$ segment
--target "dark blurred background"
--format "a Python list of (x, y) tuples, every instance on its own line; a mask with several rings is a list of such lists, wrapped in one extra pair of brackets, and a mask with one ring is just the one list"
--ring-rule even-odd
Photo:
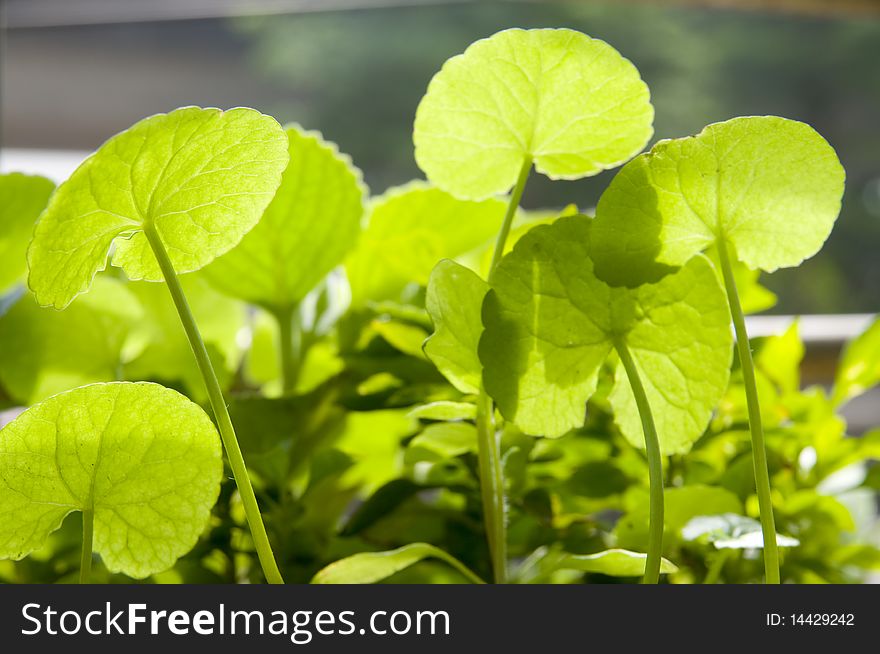
[[(775, 313), (876, 312), (880, 304), (880, 2), (874, 0), (729, 0), (530, 2), (346, 0), (5, 0), (5, 42), (2, 51), (2, 141), (3, 147), (87, 151), (144, 116), (188, 104), (228, 107), (244, 104), (321, 131), (354, 157), (374, 193), (420, 175), (412, 157), (411, 128), (415, 109), (428, 81), (447, 57), (461, 52), (470, 42), (508, 27), (569, 26), (609, 42), (635, 63), (651, 88), (656, 111), (656, 139), (693, 134), (708, 123), (747, 114), (778, 114), (812, 123), (837, 149), (849, 175), (843, 213), (824, 251), (797, 271), (781, 271), (765, 281), (781, 297)], [(588, 180), (552, 183), (533, 175), (523, 201), (527, 207), (593, 206), (613, 172)]]

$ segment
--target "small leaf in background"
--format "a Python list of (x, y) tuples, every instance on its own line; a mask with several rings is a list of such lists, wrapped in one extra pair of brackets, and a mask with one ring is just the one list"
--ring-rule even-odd
[(501, 227), (506, 204), (496, 199), (473, 202), (460, 200), (423, 182), (412, 183), (391, 189), (371, 202), (368, 227), (362, 235), (357, 247), (346, 262), (346, 270), (351, 284), (353, 305), (359, 306), (370, 300), (378, 301), (396, 299), (408, 283), (427, 285), (430, 272), (439, 259), (455, 258), (470, 252), (489, 241)]
[(423, 431), (410, 441), (408, 447), (425, 449), (446, 458), (453, 458), (469, 452), (477, 452), (477, 436), (476, 427), (470, 423), (460, 422), (442, 423), (429, 424)]
[(251, 109), (238, 108), (227, 111), (187, 107), (164, 114), (155, 114), (108, 140), (58, 188), (40, 219), (28, 252), (29, 284), (40, 305), (65, 308), (75, 296), (89, 289), (96, 272), (105, 268), (109, 250), (114, 243), (113, 265), (122, 267), (131, 280), (162, 281), (162, 276), (142, 228), (149, 224), (156, 228), (178, 273), (197, 270), (236, 245), (257, 222), (274, 195), (288, 161), (286, 135), (274, 119)]
[(482, 580), (459, 561), (439, 548), (425, 543), (413, 543), (391, 551), (360, 553), (332, 563), (317, 573), (311, 581), (315, 584), (369, 584), (381, 581), (425, 559), (436, 558), (450, 565), (471, 583), (482, 584)]
[[(686, 541), (698, 541), (712, 544), (716, 549), (763, 549), (763, 538), (760, 522), (748, 517), (732, 513), (727, 514), (698, 516), (688, 521), (681, 530), (681, 538)], [(781, 547), (795, 547), (800, 544), (797, 539), (777, 533), (777, 544)]]
[(43, 177), (12, 173), (0, 175), (0, 296), (23, 278), (27, 269), (26, 252), (38, 217), (45, 207), (54, 188), (54, 183)]
[[(163, 285), (146, 282), (132, 282), (126, 286), (135, 296), (144, 310), (142, 318), (132, 325), (124, 371), (126, 378), (133, 380), (148, 379), (166, 382), (183, 382), (190, 396), (199, 400), (208, 400), (204, 383), (197, 367), (193, 366), (192, 351), (167, 288)], [(236, 338), (245, 323), (246, 305), (218, 292), (206, 281), (201, 273), (180, 276), (180, 281), (209, 352), (221, 382), (225, 386), (239, 361), (242, 352)]]
[(804, 345), (800, 337), (799, 320), (794, 320), (784, 333), (765, 338), (755, 358), (756, 367), (784, 393), (793, 393), (798, 391), (800, 387), (800, 367), (804, 354)]
[(381, 336), (386, 342), (397, 350), (405, 354), (419, 358), (424, 356), (422, 346), (428, 336), (427, 332), (420, 327), (393, 320), (377, 319), (370, 323), (371, 328)]
[[(590, 573), (597, 573), (617, 577), (636, 577), (644, 574), (647, 554), (614, 548), (594, 554), (586, 555), (565, 554), (561, 556), (557, 565), (557, 569), (572, 569)], [(669, 574), (677, 572), (678, 568), (669, 560), (661, 558), (660, 574)]]
[(434, 325), (434, 332), (423, 345), (425, 353), (443, 375), (461, 392), (475, 394), (479, 392), (482, 367), (478, 357), (477, 350), (482, 330), (481, 310), (484, 298), (489, 288), (488, 284), (472, 271), (452, 261), (442, 260), (434, 267), (428, 285), (425, 303)]
[(293, 125), (285, 128), (288, 139), (290, 161), (282, 176), (281, 185), (256, 227), (246, 234), (238, 245), (206, 267), (205, 274), (217, 288), (230, 295), (267, 308), (277, 310), (298, 305), (313, 288), (335, 267), (340, 264), (355, 244), (360, 232), (366, 191), (361, 174), (347, 155), (340, 153), (335, 144), (324, 140), (321, 134)]
[(390, 480), (398, 477), (402, 467), (401, 444), (404, 438), (415, 432), (418, 426), (416, 420), (406, 415), (406, 411), (396, 410), (376, 410), (378, 411), (350, 412), (346, 414), (344, 427), (341, 435), (335, 444), (336, 448), (350, 457), (355, 463), (345, 474), (343, 480), (347, 485), (361, 486), (364, 493), (369, 493)]
[[(484, 332), (479, 347), (486, 388), (504, 416), (529, 434), (556, 437), (583, 425), (587, 402), (596, 388), (599, 370), (613, 349), (615, 338), (623, 341), (629, 349), (642, 377), (658, 430), (661, 448), (665, 454), (686, 452), (703, 433), (713, 409), (726, 388), (732, 354), (732, 340), (726, 301), (710, 263), (702, 256), (656, 284), (633, 289), (610, 287), (593, 274), (590, 256), (590, 219), (580, 216), (561, 218), (552, 225), (536, 227), (504, 258), (494, 274), (492, 288), (483, 305)], [(644, 447), (642, 430), (629, 383), (620, 369), (610, 398), (620, 430), (635, 447)]]
[[(692, 518), (699, 516), (721, 514), (743, 514), (742, 503), (736, 495), (722, 488), (694, 484), (683, 487), (665, 489), (664, 551), (670, 550), (681, 537), (681, 531)], [(627, 549), (641, 550), (646, 547), (648, 539), (649, 506), (646, 495), (644, 501), (640, 501), (620, 519), (615, 529), (618, 545)]]
[(220, 441), (215, 426), (201, 408), (174, 391), (149, 383), (111, 383), (86, 386), (55, 396), (31, 408), (0, 431), (0, 533), (0, 558), (20, 559), (39, 547), (72, 511), (94, 510), (94, 548), (110, 571), (141, 578), (166, 569), (191, 549), (206, 526), (219, 492), (222, 469)]
[(93, 292), (80, 298), (64, 312), (39, 307), (31, 294), (24, 294), (7, 313), (0, 317), (0, 380), (9, 393), (22, 404), (31, 404), (55, 394), (87, 383), (118, 380), (120, 374), (126, 340), (135, 325), (139, 325), (144, 315), (139, 301), (126, 285), (111, 278), (103, 276), (94, 280)]
[(779, 268), (795, 266), (816, 253), (827, 239), (840, 210), (845, 174), (833, 148), (810, 125), (774, 116), (752, 116), (709, 125), (697, 136), (660, 142), (622, 168), (598, 201), (594, 234), (596, 274), (609, 283), (633, 285), (655, 280), (717, 242), (719, 237), (734, 248), (737, 259), (751, 268), (771, 272)]
[(514, 185), (524, 161), (532, 159), (538, 171), (553, 179), (578, 179), (623, 163), (643, 148), (653, 133), (653, 113), (648, 89), (634, 66), (607, 43), (570, 29), (508, 29), (474, 43), (462, 54), (449, 59), (432, 80), (417, 110), (414, 129), (415, 161), (433, 183), (461, 198), (480, 199), (507, 192)]
[(832, 397), (835, 405), (841, 405), (865, 392), (880, 382), (880, 319), (873, 322), (864, 332), (846, 345), (839, 364), (834, 383)]
[(476, 416), (476, 405), (468, 402), (437, 401), (415, 407), (408, 412), (409, 416), (426, 420), (447, 421), (474, 420)]

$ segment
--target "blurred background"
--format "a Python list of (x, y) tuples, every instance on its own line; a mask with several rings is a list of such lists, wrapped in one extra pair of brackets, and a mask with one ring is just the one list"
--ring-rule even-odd
[[(657, 116), (655, 139), (694, 134), (708, 123), (747, 114), (777, 114), (811, 123), (836, 147), (849, 175), (843, 213), (824, 251), (797, 270), (782, 271), (765, 279), (780, 300), (771, 312), (785, 314), (875, 312), (880, 304), (880, 129), (880, 2), (873, 0), (632, 0), (574, 2), (330, 0), (5, 0), (0, 95), (3, 170), (24, 169), (60, 179), (105, 139), (147, 115), (189, 104), (224, 107), (247, 105), (321, 131), (355, 159), (374, 193), (421, 175), (414, 162), (410, 131), (415, 109), (432, 75), (449, 56), (461, 52), (471, 41), (508, 27), (567, 26), (608, 41), (636, 64), (651, 88)], [(613, 172), (584, 181), (551, 183), (534, 175), (523, 199), (527, 207), (593, 206)]]

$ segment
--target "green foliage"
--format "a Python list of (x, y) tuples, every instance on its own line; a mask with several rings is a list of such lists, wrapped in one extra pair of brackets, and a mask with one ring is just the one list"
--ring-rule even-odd
[(835, 404), (842, 404), (863, 393), (880, 382), (880, 320), (875, 320), (862, 334), (847, 345), (834, 382), (833, 397)]
[[(644, 382), (664, 454), (685, 453), (701, 434), (726, 385), (731, 356), (731, 336), (724, 297), (709, 263), (700, 258), (655, 285), (645, 285), (633, 291), (610, 287), (593, 274), (590, 261), (590, 219), (575, 216), (560, 219), (551, 226), (538, 226), (523, 238), (497, 269), (482, 313), (486, 329), (479, 346), (486, 387), (504, 416), (528, 433), (556, 437), (583, 424), (586, 403), (596, 390), (600, 368), (616, 345), (623, 342), (631, 352)], [(645, 442), (631, 389), (620, 366), (615, 387), (610, 396), (621, 431), (636, 446)]]
[(116, 244), (112, 263), (124, 269), (130, 279), (159, 281), (163, 278), (143, 231), (145, 226), (154, 227), (168, 250), (177, 273), (197, 270), (236, 245), (257, 222), (271, 200), (288, 160), (286, 137), (275, 120), (250, 109), (217, 110), (189, 107), (149, 117), (107, 141), (60, 186), (40, 219), (28, 252), (29, 284), (41, 306), (66, 307), (74, 297), (88, 289), (97, 271), (104, 269), (111, 244)]
[(4, 517), (0, 531), (0, 557), (19, 559), (38, 548), (72, 511), (94, 512), (94, 546), (109, 570), (140, 578), (165, 570), (192, 547), (205, 527), (217, 496), (222, 468), (219, 437), (211, 421), (201, 409), (177, 393), (153, 384), (113, 384), (88, 385), (53, 397), (23, 413), (0, 433), (0, 513)]
[(597, 274), (610, 283), (632, 285), (655, 279), (719, 241), (733, 247), (737, 259), (750, 267), (771, 272), (779, 268), (795, 266), (815, 254), (826, 240), (839, 213), (844, 184), (844, 171), (832, 147), (807, 124), (772, 116), (738, 118), (708, 126), (698, 136), (662, 141), (623, 167), (599, 200), (594, 235)]
[(366, 584), (381, 581), (406, 568), (428, 558), (436, 558), (450, 565), (471, 583), (484, 583), (477, 576), (458, 561), (440, 549), (424, 543), (415, 543), (391, 551), (357, 554), (334, 563), (320, 571), (313, 579), (311, 583), (324, 584)]
[(346, 155), (340, 153), (335, 144), (326, 142), (319, 133), (306, 131), (295, 125), (286, 128), (290, 161), (282, 176), (281, 185), (255, 228), (248, 233), (236, 247), (213, 262), (204, 270), (210, 281), (227, 294), (270, 309), (281, 310), (298, 304), (345, 256), (354, 246), (360, 232), (365, 192), (361, 173)]
[[(569, 554), (561, 557), (556, 567), (560, 569), (570, 569), (588, 573), (596, 573), (614, 577), (634, 577), (644, 575), (646, 555), (641, 553), (616, 548), (589, 555), (577, 555)], [(676, 566), (664, 558), (661, 563), (661, 573), (666, 574), (674, 573), (678, 570)]]
[(524, 162), (533, 162), (537, 170), (553, 179), (578, 179), (621, 164), (643, 148), (652, 134), (653, 109), (649, 101), (649, 92), (634, 66), (608, 44), (575, 31), (563, 29), (520, 30), (511, 28), (474, 43), (461, 55), (449, 59), (432, 80), (415, 116), (414, 139), (416, 161), (432, 182), (461, 198), (482, 199), (507, 192), (515, 183)]
[(26, 271), (26, 253), (37, 217), (45, 207), (54, 188), (54, 183), (43, 177), (12, 173), (0, 175), (0, 295), (22, 279)]

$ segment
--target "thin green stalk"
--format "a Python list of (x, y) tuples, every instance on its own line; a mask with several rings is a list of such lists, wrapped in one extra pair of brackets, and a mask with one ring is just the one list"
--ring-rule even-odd
[(664, 498), (662, 462), (659, 441), (647, 396), (634, 361), (626, 345), (621, 341), (614, 344), (625, 370), (636, 401), (644, 433), (649, 472), (649, 532), (646, 565), (642, 583), (658, 583), (661, 564), (663, 529), (664, 525)]
[[(477, 406), (478, 456), (479, 460), (480, 484), (484, 523), (488, 539), (495, 583), (507, 584), (508, 574), (506, 523), (506, 506), (504, 494), (504, 484), (499, 435), (496, 428), (494, 417), (494, 403), (481, 385)], [(525, 157), (517, 181), (511, 193), (501, 228), (498, 235), (489, 270), (489, 279), (503, 256), (504, 248), (532, 166), (532, 157)]]
[(89, 584), (93, 554), (93, 536), (94, 514), (93, 509), (82, 510), (82, 528), (83, 532), (79, 584)]
[(487, 533), (495, 583), (503, 584), (507, 581), (506, 506), (505, 502), (503, 472), (501, 462), (500, 444), (495, 424), (493, 402), (486, 392), (481, 390), (478, 400), (477, 411), (478, 451), (481, 496), (485, 528)]
[(302, 332), (298, 307), (292, 306), (273, 312), (279, 327), (281, 368), (282, 374), (282, 388), (285, 393), (293, 391), (296, 387), (300, 371), (302, 354)]
[(734, 551), (733, 549), (723, 549), (717, 553), (702, 583), (705, 585), (711, 585), (716, 584), (723, 570), (724, 566)]
[(743, 311), (741, 306), (731, 263), (724, 239), (720, 239), (717, 248), (733, 321), (738, 351), (740, 359), (747, 402), (751, 435), (754, 471), (764, 546), (764, 560), (766, 584), (780, 584), (779, 558), (772, 503), (770, 481), (764, 439), (764, 435), (753, 361)]
[(205, 384), (221, 437), (240, 495), (261, 567), (268, 582), (274, 584), (284, 583), (275, 560), (244, 460), (218, 379), (172, 263), (157, 231), (150, 225), (146, 225), (144, 231), (159, 265), (192, 349)]

